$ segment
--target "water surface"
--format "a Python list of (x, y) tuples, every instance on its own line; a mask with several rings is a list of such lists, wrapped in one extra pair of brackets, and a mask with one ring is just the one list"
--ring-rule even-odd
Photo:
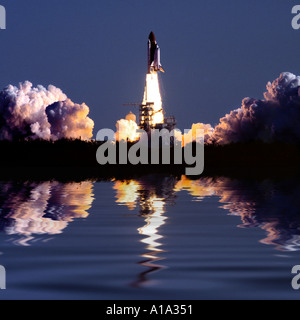
[(299, 299), (300, 293), (291, 288), (291, 268), (300, 262), (300, 184), (297, 179), (275, 180), (239, 180), (222, 177), (214, 178), (204, 177), (198, 180), (158, 175), (150, 175), (134, 179), (99, 182), (89, 181), (65, 183), (54, 181), (39, 182), (13, 181), (0, 182), (0, 264), (7, 268), (7, 290), (0, 291), (0, 299)]

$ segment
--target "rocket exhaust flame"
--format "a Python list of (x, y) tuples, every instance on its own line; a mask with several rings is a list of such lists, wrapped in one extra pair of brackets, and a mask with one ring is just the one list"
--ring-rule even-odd
[(153, 114), (150, 123), (151, 126), (155, 126), (156, 124), (163, 123), (164, 121), (164, 117), (162, 105), (162, 101), (160, 91), (159, 85), (158, 74), (156, 73), (150, 73), (152, 74), (147, 74), (146, 79), (146, 84), (145, 88), (144, 99), (142, 105), (146, 105), (150, 103), (153, 103)]

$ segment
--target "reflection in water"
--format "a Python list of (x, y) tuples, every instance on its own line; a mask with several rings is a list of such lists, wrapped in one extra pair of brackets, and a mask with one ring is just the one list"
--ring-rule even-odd
[(143, 260), (138, 263), (148, 269), (139, 275), (138, 280), (132, 285), (137, 286), (148, 284), (147, 276), (154, 271), (158, 271), (164, 267), (156, 262), (164, 258), (159, 255), (164, 252), (160, 240), (164, 237), (159, 229), (165, 224), (167, 217), (165, 216), (166, 206), (174, 204), (177, 192), (186, 191), (193, 197), (193, 201), (202, 201), (208, 197), (218, 197), (222, 207), (232, 215), (239, 216), (242, 221), (241, 227), (259, 227), (267, 232), (267, 237), (260, 241), (265, 244), (273, 245), (277, 250), (286, 251), (300, 250), (300, 199), (298, 195), (300, 191), (300, 184), (296, 181), (276, 182), (267, 180), (259, 182), (253, 181), (233, 180), (225, 177), (213, 178), (206, 177), (196, 180), (191, 180), (184, 176), (180, 180), (170, 177), (153, 176), (127, 181), (116, 181), (114, 185), (116, 192), (116, 203), (120, 205), (126, 205), (130, 211), (139, 208), (139, 215), (145, 219), (145, 225), (138, 229), (139, 234), (146, 236), (140, 241), (146, 245), (147, 252), (142, 254)]
[[(141, 237), (140, 241), (145, 248), (138, 263), (143, 266), (143, 270), (132, 285), (137, 287), (149, 284), (149, 275), (166, 267), (160, 263), (164, 256), (163, 240), (165, 236), (162, 227), (167, 223), (166, 211), (168, 206), (174, 205), (176, 196), (181, 196), (183, 192), (189, 193), (194, 201), (200, 202), (209, 197), (217, 197), (222, 207), (230, 214), (240, 217), (242, 221), (240, 227), (258, 227), (266, 232), (266, 237), (260, 242), (274, 246), (277, 250), (288, 251), (300, 250), (300, 188), (300, 184), (297, 180), (275, 181), (269, 180), (257, 181), (235, 180), (223, 177), (215, 178), (204, 177), (197, 180), (191, 180), (185, 177), (179, 178), (155, 175), (127, 181), (114, 181), (114, 189), (116, 193), (116, 204), (125, 206), (130, 210), (138, 210), (138, 215), (143, 219), (142, 225), (136, 230)], [(27, 182), (14, 182), (0, 183), (0, 231), (18, 238), (14, 242), (21, 245), (29, 245), (40, 236), (60, 234), (74, 218), (86, 218), (94, 200), (93, 182), (71, 183), (62, 183), (51, 181), (39, 183)]]
[(184, 176), (182, 176), (175, 186), (174, 190), (177, 192), (184, 190), (189, 191), (187, 192), (193, 196), (195, 201), (201, 201), (206, 197), (211, 196), (215, 194), (215, 192), (214, 188), (209, 186), (209, 181), (213, 181), (210, 178), (209, 180), (205, 178), (200, 180), (191, 180)]
[(277, 182), (266, 180), (260, 182), (256, 181), (248, 181), (234, 180), (227, 178), (203, 178), (199, 180), (192, 181), (184, 177), (183, 180), (178, 182), (175, 187), (176, 191), (186, 190), (198, 201), (205, 197), (215, 195), (221, 198), (219, 202), (223, 204), (222, 207), (233, 215), (241, 216), (242, 224), (238, 227), (259, 227), (267, 232), (267, 237), (260, 242), (269, 245), (274, 245), (277, 250), (286, 251), (293, 251), (300, 250), (300, 199), (299, 195), (300, 189), (300, 185), (297, 180), (277, 181)]
[(148, 269), (138, 275), (138, 279), (130, 285), (138, 287), (143, 285), (150, 284), (147, 277), (151, 273), (158, 271), (165, 267), (157, 263), (160, 260), (165, 259), (159, 255), (164, 252), (160, 240), (164, 237), (159, 233), (159, 229), (165, 224), (167, 218), (165, 215), (165, 206), (174, 204), (175, 195), (174, 188), (176, 181), (173, 177), (150, 176), (139, 180), (121, 181), (115, 182), (114, 188), (116, 191), (116, 202), (121, 205), (126, 205), (130, 211), (138, 206), (139, 210), (139, 215), (144, 218), (145, 225), (138, 229), (139, 234), (145, 237), (140, 241), (147, 246), (144, 248), (148, 251), (140, 256), (144, 259), (138, 263)]
[(30, 245), (30, 240), (32, 240), (38, 235), (51, 235), (60, 234), (74, 218), (86, 218), (88, 214), (87, 210), (91, 207), (93, 200), (93, 185), (91, 182), (73, 183), (62, 183), (50, 182), (36, 183), (25, 182), (19, 183), (8, 182), (0, 184), (1, 191), (0, 196), (0, 230), (10, 235), (15, 235), (22, 236), (14, 242), (20, 245)]

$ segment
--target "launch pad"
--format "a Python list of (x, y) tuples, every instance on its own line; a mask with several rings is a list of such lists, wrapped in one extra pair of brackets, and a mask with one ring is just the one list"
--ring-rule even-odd
[(139, 108), (139, 128), (147, 132), (148, 132), (152, 129), (166, 129), (170, 131), (174, 130), (176, 126), (176, 120), (174, 116), (166, 117), (164, 117), (164, 122), (162, 123), (154, 123), (153, 118), (156, 112), (155, 112), (153, 107), (155, 103), (149, 102), (145, 103), (147, 104), (141, 104)]

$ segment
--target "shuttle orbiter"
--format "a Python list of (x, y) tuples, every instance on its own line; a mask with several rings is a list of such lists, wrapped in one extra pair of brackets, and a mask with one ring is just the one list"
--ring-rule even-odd
[(159, 72), (157, 71), (165, 72), (160, 62), (160, 49), (156, 41), (155, 36), (153, 32), (151, 32), (149, 36), (148, 45), (148, 73)]

